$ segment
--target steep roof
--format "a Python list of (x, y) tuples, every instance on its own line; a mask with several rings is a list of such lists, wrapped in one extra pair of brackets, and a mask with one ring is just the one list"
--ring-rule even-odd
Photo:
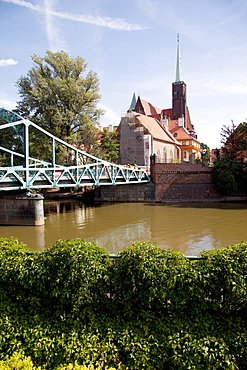
[(186, 105), (186, 128), (190, 131), (194, 131), (194, 127), (191, 122), (189, 110), (189, 109)]
[(143, 114), (147, 116), (152, 116), (158, 119), (160, 116), (162, 110), (159, 108), (146, 101), (145, 100), (140, 98), (140, 96), (138, 96), (138, 97), (135, 108), (134, 110), (139, 113)]
[[(194, 131), (194, 127), (191, 122), (189, 110), (189, 109), (186, 105), (186, 127), (188, 131)], [(168, 109), (163, 109), (162, 112), (162, 117), (167, 118), (171, 120), (172, 120), (172, 108)], [(177, 122), (175, 119), (174, 122)], [(169, 126), (170, 128), (170, 123)]]
[(135, 121), (141, 123), (149, 132), (153, 137), (155, 139), (161, 141), (178, 145), (182, 145), (169, 133), (165, 128), (163, 128), (155, 118), (146, 116), (141, 114), (139, 114), (135, 116)]
[(191, 136), (187, 130), (182, 126), (178, 126), (177, 121), (175, 120), (170, 120), (169, 123), (169, 129), (173, 136), (175, 133), (177, 134), (176, 139), (180, 141), (181, 140), (191, 140), (195, 141), (199, 143), (199, 142), (195, 137)]
[(172, 108), (168, 109), (163, 109), (162, 112), (162, 117), (165, 118), (172, 119)]

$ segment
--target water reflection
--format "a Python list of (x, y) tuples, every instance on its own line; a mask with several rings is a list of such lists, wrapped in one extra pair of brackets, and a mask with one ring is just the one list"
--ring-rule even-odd
[(12, 235), (35, 249), (42, 249), (50, 246), (60, 239), (82, 238), (104, 248), (110, 253), (116, 253), (136, 241), (145, 240), (150, 241), (162, 248), (178, 250), (187, 255), (193, 255), (204, 249), (208, 250), (225, 246), (247, 240), (246, 222), (247, 218), (247, 204), (170, 204), (121, 203), (111, 204), (107, 203), (89, 206), (77, 201), (50, 201), (45, 203), (45, 226), (36, 227), (14, 226), (0, 226), (0, 236), (8, 237)]

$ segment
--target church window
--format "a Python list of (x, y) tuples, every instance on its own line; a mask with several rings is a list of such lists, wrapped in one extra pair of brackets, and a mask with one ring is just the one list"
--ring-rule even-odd
[(163, 162), (166, 163), (167, 163), (167, 151), (165, 146), (163, 149)]
[(170, 163), (174, 162), (173, 161), (173, 152), (171, 148), (170, 153)]

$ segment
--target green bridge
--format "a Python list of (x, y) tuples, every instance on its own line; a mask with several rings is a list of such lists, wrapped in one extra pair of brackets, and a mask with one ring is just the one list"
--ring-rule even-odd
[[(2, 143), (0, 147), (0, 158), (4, 158), (8, 165), (4, 167), (0, 167), (0, 190), (12, 190), (52, 188), (63, 187), (71, 187), (100, 185), (137, 184), (150, 182), (149, 176), (145, 169), (131, 167), (127, 167), (108, 162), (87, 153), (61, 140), (32, 122), (11, 111), (0, 107), (0, 116), (1, 120), (0, 127), (2, 137), (9, 135), (9, 132), (19, 144), (8, 147)], [(37, 141), (39, 140), (45, 140), (49, 142), (50, 152), (50, 160), (47, 161), (42, 159), (42, 153), (40, 153), (39, 158), (32, 157), (30, 147), (35, 145), (35, 137)], [(58, 148), (64, 150), (70, 159), (70, 165), (66, 164), (62, 165), (58, 163)]]

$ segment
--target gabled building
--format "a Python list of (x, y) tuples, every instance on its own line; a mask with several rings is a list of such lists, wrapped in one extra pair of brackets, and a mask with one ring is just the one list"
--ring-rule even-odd
[(175, 161), (180, 161), (181, 155), (180, 143), (174, 138), (167, 128), (163, 127), (154, 117), (132, 111), (130, 111), (121, 119), (120, 126), (120, 154), (121, 164), (136, 164), (140, 166), (150, 166), (150, 156), (156, 153), (157, 161), (173, 163)]
[(150, 155), (156, 154), (156, 161), (167, 163), (184, 161), (187, 162), (193, 162), (196, 158), (200, 158), (201, 148), (191, 121), (186, 96), (186, 84), (182, 80), (181, 71), (179, 39), (178, 37), (177, 50), (176, 77), (175, 81), (172, 85), (172, 108), (166, 109), (161, 109), (141, 98), (134, 95), (129, 109), (124, 117), (122, 117), (119, 127), (120, 139), (120, 160), (122, 164), (135, 163), (139, 165), (149, 165)]

